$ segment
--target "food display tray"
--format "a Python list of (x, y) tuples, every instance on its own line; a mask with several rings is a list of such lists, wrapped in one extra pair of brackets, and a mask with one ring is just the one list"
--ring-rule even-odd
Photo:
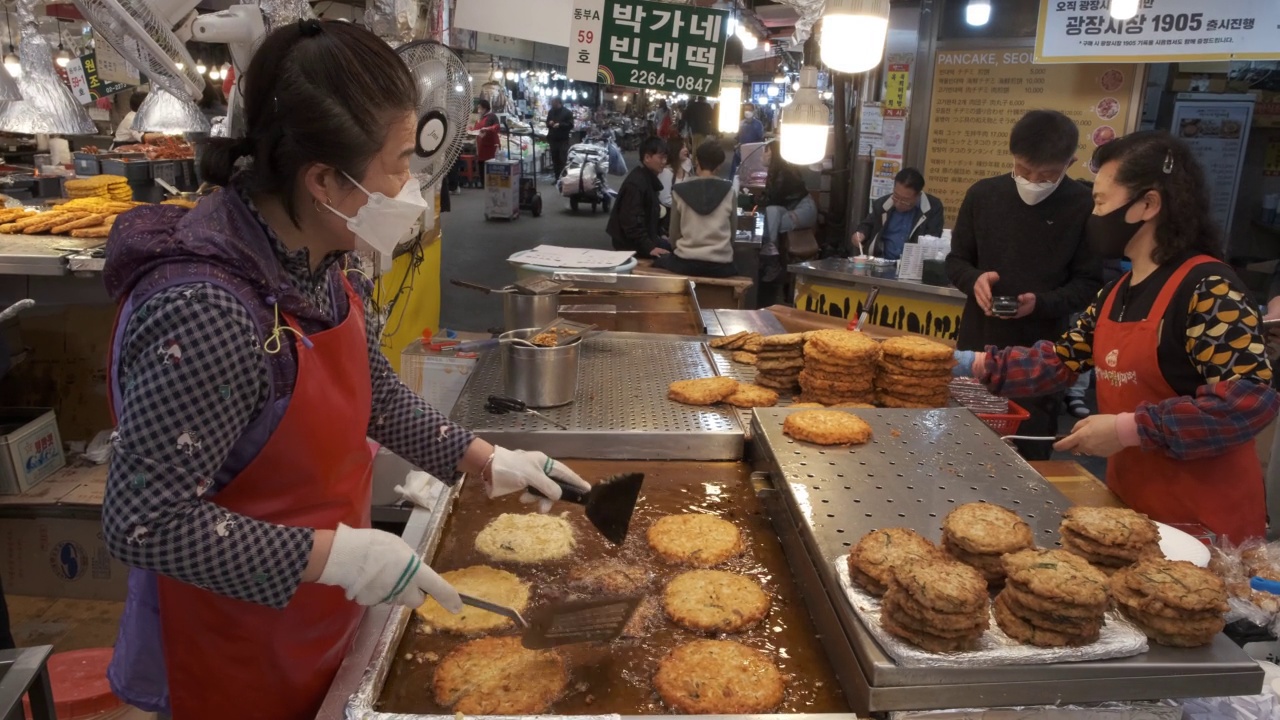
[(492, 442), (511, 448), (538, 450), (553, 456), (592, 459), (740, 460), (743, 450), (743, 424), (733, 407), (694, 407), (667, 399), (668, 384), (677, 380), (716, 375), (713, 360), (700, 338), (649, 334), (604, 332), (583, 340), (576, 399), (568, 405), (538, 411), (570, 428), (564, 431), (534, 415), (513, 413), (498, 416), (484, 409), (488, 396), (504, 394), (500, 350), (487, 351), (479, 360), (453, 410), (452, 419)]
[(782, 434), (782, 422), (792, 409), (756, 409), (752, 419), (756, 466), (769, 468), (775, 489), (765, 503), (800, 584), (812, 590), (803, 594), (836, 666), (845, 670), (840, 679), (856, 713), (972, 707), (1015, 706), (1165, 698), (1257, 694), (1263, 673), (1234, 643), (1221, 633), (1209, 647), (1176, 650), (1152, 644), (1149, 653), (1106, 661), (995, 667), (913, 668), (897, 666), (854, 615), (836, 576), (834, 562), (873, 528), (908, 526), (937, 542), (943, 517), (957, 505), (981, 500), (1001, 505), (1021, 515), (1031, 525), (1040, 546), (1055, 547), (1061, 511), (1070, 503), (969, 410), (849, 410), (872, 425), (873, 441), (862, 446), (826, 448), (794, 440)]

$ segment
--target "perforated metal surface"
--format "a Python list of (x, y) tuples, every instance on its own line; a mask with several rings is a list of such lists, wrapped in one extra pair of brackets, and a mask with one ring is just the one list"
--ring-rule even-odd
[(488, 439), (508, 446), (534, 448), (553, 454), (588, 459), (603, 458), (724, 460), (742, 457), (743, 425), (731, 407), (694, 407), (667, 399), (668, 385), (676, 380), (716, 375), (712, 360), (701, 341), (665, 336), (623, 333), (602, 333), (584, 341), (576, 400), (568, 405), (539, 411), (570, 428), (564, 432), (535, 416), (524, 414), (493, 415), (483, 408), (489, 395), (504, 394), (499, 349), (482, 356), (453, 412), (453, 419)]
[[(736, 363), (731, 360), (732, 351), (713, 349), (707, 347), (714, 359), (718, 374), (724, 377), (730, 377), (743, 383), (755, 383), (756, 371), (755, 366)], [(748, 442), (752, 440), (752, 410), (739, 408), (736, 412), (745, 431), (745, 438)], [(794, 400), (792, 396), (780, 394), (776, 407), (789, 407)]]
[(774, 521), (781, 537), (796, 533), (826, 594), (828, 605), (809, 597), (811, 613), (832, 613), (852, 645), (862, 677), (854, 696), (867, 696), (870, 711), (1141, 699), (1255, 693), (1260, 684), (1256, 665), (1223, 634), (1201, 649), (1173, 649), (1156, 645), (1140, 656), (1106, 661), (999, 667), (916, 668), (896, 666), (852, 613), (835, 577), (834, 564), (867, 532), (881, 527), (907, 526), (936, 541), (945, 515), (960, 504), (983, 500), (1017, 511), (1032, 527), (1039, 546), (1054, 547), (1061, 511), (1071, 503), (1028, 465), (967, 409), (911, 410), (847, 410), (872, 424), (873, 441), (863, 446), (825, 448), (787, 438), (781, 430), (785, 416), (800, 409), (756, 409), (752, 424), (755, 446), (771, 469), (788, 518)]
[(765, 439), (786, 482), (785, 487), (801, 509), (808, 508), (805, 518), (829, 560), (841, 555), (864, 534), (880, 527), (909, 526), (932, 540), (941, 540), (940, 523), (952, 509), (967, 502), (986, 501), (1006, 507), (1022, 516), (1034, 530), (1040, 546), (1054, 546), (1061, 513), (1070, 503), (981, 421), (966, 409), (917, 410), (852, 410), (873, 427), (873, 441), (863, 446), (825, 448), (793, 440), (781, 433), (783, 410), (759, 411)]

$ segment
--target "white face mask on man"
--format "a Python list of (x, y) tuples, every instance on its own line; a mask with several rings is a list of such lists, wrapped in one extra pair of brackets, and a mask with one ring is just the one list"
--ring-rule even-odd
[(1034, 183), (1027, 179), (1020, 176), (1015, 173), (1013, 175), (1020, 198), (1028, 205), (1036, 205), (1049, 197), (1058, 187), (1065, 176), (1065, 171), (1056, 181)]
[(374, 250), (385, 255), (390, 255), (399, 244), (408, 238), (415, 224), (429, 207), (416, 177), (410, 177), (394, 199), (380, 192), (370, 192), (348, 175), (343, 174), (370, 198), (352, 217), (346, 216), (331, 206), (325, 205), (331, 212), (347, 221), (347, 227), (361, 240)]

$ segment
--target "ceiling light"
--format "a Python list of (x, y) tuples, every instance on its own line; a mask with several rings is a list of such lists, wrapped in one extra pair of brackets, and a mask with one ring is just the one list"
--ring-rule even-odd
[(1111, 0), (1110, 14), (1113, 19), (1120, 20), (1128, 20), (1134, 17), (1138, 13), (1139, 0)]
[(776, 85), (771, 85), (766, 88), (766, 92), (767, 96), (771, 98), (776, 97), (779, 93), (778, 89)]
[(220, 79), (220, 70), (216, 68), (209, 69), (208, 76), (211, 80), (216, 81)]
[(742, 94), (745, 77), (740, 68), (735, 65), (725, 65), (721, 72), (721, 83), (719, 100), (718, 123), (718, 128), (721, 133), (728, 133), (735, 132), (739, 126), (739, 112), (742, 102)]
[(517, 74), (513, 71), (508, 71), (506, 74), (506, 79), (510, 81), (516, 80)]
[(192, 100), (174, 95), (159, 87), (154, 87), (137, 111), (132, 127), (135, 131), (160, 133), (168, 135), (180, 135), (187, 132), (210, 132), (210, 121)]
[(59, 67), (64, 68), (68, 66), (72, 59), (70, 53), (64, 49), (60, 49), (55, 55), (55, 62)]
[(20, 61), (17, 55), (12, 51), (4, 56), (3, 61), (4, 67), (14, 79), (21, 77), (22, 71)]
[(745, 25), (740, 25), (738, 29), (737, 36), (740, 40), (744, 50), (755, 50), (759, 44), (758, 38)]
[(783, 114), (780, 135), (780, 152), (788, 162), (799, 165), (810, 165), (818, 163), (826, 156), (829, 111), (822, 103), (816, 89), (818, 70), (811, 66), (805, 66), (801, 71), (801, 88), (794, 97), (794, 101)]
[(185, 70), (185, 64), (181, 62), (176, 62), (175, 65), (178, 71), (180, 71), (180, 72)]
[[(990, 0), (969, 0), (966, 9), (966, 22), (972, 26), (984, 26), (989, 22), (991, 14), (991, 4)], [(1133, 0), (1134, 7), (1136, 12), (1136, 8), (1137, 0)]]
[(773, 78), (773, 83), (778, 85), (782, 85), (786, 83), (787, 79), (785, 75), (779, 74)]
[(820, 44), (822, 61), (835, 71), (850, 73), (864, 72), (877, 66), (883, 59), (889, 16), (889, 0), (828, 0), (823, 18)]
[(195, 68), (197, 74), (203, 75), (207, 72), (207, 68), (202, 61), (197, 61)]

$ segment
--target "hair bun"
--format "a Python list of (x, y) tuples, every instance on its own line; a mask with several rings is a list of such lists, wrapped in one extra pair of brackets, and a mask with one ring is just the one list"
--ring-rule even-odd
[(314, 18), (302, 19), (298, 21), (299, 30), (302, 36), (307, 37), (313, 37), (323, 32), (323, 26), (319, 20)]

